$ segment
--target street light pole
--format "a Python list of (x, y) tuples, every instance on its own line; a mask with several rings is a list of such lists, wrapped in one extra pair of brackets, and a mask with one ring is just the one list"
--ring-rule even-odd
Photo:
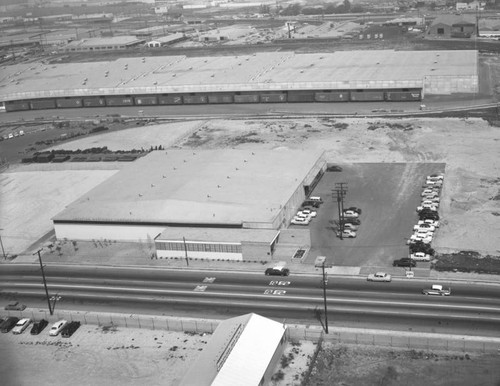
[(38, 251), (33, 254), (38, 254), (39, 261), (41, 269), (43, 281), (44, 286), (47, 300), (49, 311), (50, 315), (53, 315), (53, 310), (51, 306), (50, 299), (46, 282), (43, 265), (41, 258), (40, 251), (41, 253), (42, 249), (39, 249)]
[(325, 276), (325, 263), (324, 261), (322, 265), (323, 283), (323, 292), (324, 302), (325, 322), (325, 331), (327, 335), (328, 333), (328, 322), (327, 309), (326, 292), (326, 288), (327, 280)]

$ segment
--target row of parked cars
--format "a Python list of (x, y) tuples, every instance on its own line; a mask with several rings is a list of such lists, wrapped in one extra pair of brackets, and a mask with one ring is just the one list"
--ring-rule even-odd
[[(12, 331), (13, 334), (22, 334), (31, 324), (32, 326), (29, 334), (38, 335), (48, 326), (48, 321), (44, 319), (33, 321), (29, 318), (24, 318), (20, 319), (16, 317), (9, 317), (0, 319), (0, 330), (3, 334)], [(57, 336), (60, 332), (62, 337), (71, 337), (76, 330), (80, 327), (80, 321), (75, 321), (59, 320), (50, 327), (49, 334), (51, 336)]]
[(297, 213), (291, 221), (291, 224), (298, 225), (309, 225), (313, 218), (317, 217), (317, 212), (315, 209), (319, 208), (323, 202), (320, 196), (312, 196), (308, 198), (308, 199), (304, 201), (301, 207)]
[(362, 212), (362, 209), (355, 207), (350, 207), (343, 210), (341, 218), (338, 229), (337, 236), (344, 238), (354, 238), (357, 236), (357, 232), (361, 223), (359, 218)]

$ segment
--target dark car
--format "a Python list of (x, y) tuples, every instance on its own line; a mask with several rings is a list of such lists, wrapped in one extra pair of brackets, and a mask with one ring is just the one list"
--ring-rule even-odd
[(23, 304), (18, 303), (20, 302), (15, 301), (11, 301), (8, 305), (4, 307), (5, 310), (9, 310), (20, 311), (24, 310), (27, 307)]
[(34, 335), (38, 335), (48, 324), (48, 321), (44, 319), (42, 319), (34, 323), (30, 332), (30, 334)]
[(354, 207), (348, 207), (350, 208), (345, 208), (344, 211), (353, 211), (359, 214), (360, 215), (362, 214), (362, 210), (360, 208)]
[(400, 267), (416, 267), (416, 265), (417, 265), (415, 260), (408, 258), (400, 258), (402, 259), (394, 260), (393, 262), (393, 266)]
[(79, 321), (73, 321), (69, 323), (62, 329), (61, 333), (62, 337), (63, 337), (67, 338), (72, 336), (73, 334), (80, 326), (81, 325)]
[(425, 209), (421, 211), (418, 213), (420, 220), (430, 219), (435, 220), (439, 220), (439, 215), (436, 211)]
[(15, 317), (8, 317), (0, 326), (0, 331), (3, 333), (7, 333), (12, 330), (12, 328), (16, 325), (19, 320), (19, 318)]
[(320, 202), (309, 200), (307, 200), (302, 203), (303, 208), (304, 207), (306, 207), (310, 206), (314, 208), (319, 208), (320, 206)]
[(416, 242), (412, 244), (411, 243), (409, 247), (410, 253), (415, 253), (422, 252), (429, 255), (434, 256), (435, 252), (435, 250), (428, 244), (424, 243), (421, 241), (416, 241)]
[(280, 267), (273, 267), (275, 268), (270, 268), (266, 269), (265, 274), (265, 275), (282, 276), (288, 276), (290, 272), (288, 268)]
[(361, 225), (361, 221), (357, 218), (344, 218), (343, 223), (347, 224), (348, 223), (355, 225)]

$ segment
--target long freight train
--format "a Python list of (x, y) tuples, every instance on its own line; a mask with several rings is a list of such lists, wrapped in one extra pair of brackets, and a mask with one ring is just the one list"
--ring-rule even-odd
[(79, 108), (86, 107), (127, 106), (181, 105), (208, 104), (237, 104), (260, 103), (306, 103), (323, 102), (327, 103), (344, 102), (405, 101), (422, 101), (422, 89), (400, 89), (398, 90), (366, 90), (300, 91), (252, 92), (217, 93), (154, 94), (148, 95), (83, 96), (79, 97), (50, 98), (12, 101), (4, 102), (6, 112), (15, 111), (49, 109)]

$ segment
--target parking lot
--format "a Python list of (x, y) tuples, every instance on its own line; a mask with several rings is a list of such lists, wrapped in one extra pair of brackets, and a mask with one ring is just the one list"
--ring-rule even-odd
[[(357, 164), (341, 165), (343, 172), (326, 172), (312, 195), (321, 196), (324, 202), (318, 210), (318, 216), (310, 223), (312, 247), (309, 255), (311, 260), (320, 255), (327, 256), (327, 262), (335, 266), (356, 267), (371, 267), (375, 269), (387, 270), (395, 259), (408, 256), (407, 240), (411, 235), (418, 218), (416, 209), (421, 200), (422, 184), (428, 174), (445, 170), (445, 163), (361, 163)], [(347, 182), (347, 193), (344, 200), (344, 208), (354, 206), (362, 209), (362, 213), (359, 217), (361, 224), (358, 229), (356, 238), (346, 238), (342, 240), (336, 236), (338, 217), (338, 204), (332, 193), (335, 183)], [(430, 263), (418, 262), (417, 268), (429, 269)]]

